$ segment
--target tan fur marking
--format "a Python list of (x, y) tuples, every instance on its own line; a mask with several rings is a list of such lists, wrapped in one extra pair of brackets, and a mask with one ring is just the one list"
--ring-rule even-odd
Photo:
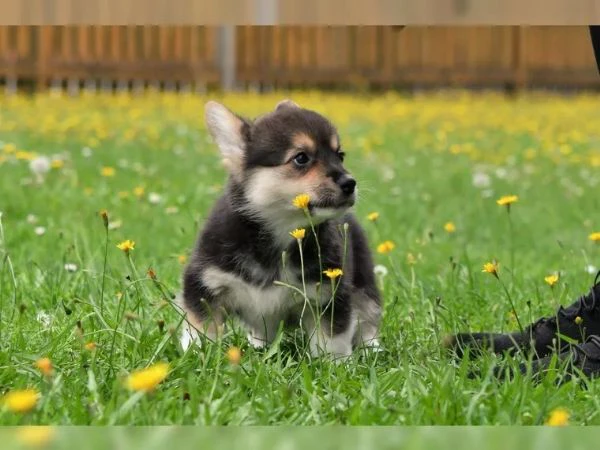
[(295, 148), (305, 148), (314, 151), (316, 147), (314, 140), (309, 136), (305, 133), (300, 132), (295, 134), (292, 138), (292, 142)]
[(336, 135), (332, 135), (330, 141), (331, 148), (335, 151), (337, 151), (339, 147), (339, 141), (337, 136)]
[(321, 165), (317, 163), (311, 168), (308, 171), (303, 177), (307, 182), (316, 183), (320, 183), (327, 180), (327, 178), (325, 174)]

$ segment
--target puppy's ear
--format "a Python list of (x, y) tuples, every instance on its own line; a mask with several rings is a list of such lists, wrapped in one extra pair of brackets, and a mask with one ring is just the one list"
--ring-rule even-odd
[(247, 141), (247, 135), (250, 126), (248, 122), (243, 119), (232, 112), (224, 106), (214, 101), (209, 101), (205, 106), (205, 118), (208, 129), (220, 150), (222, 157), (224, 163), (231, 173), (238, 176), (242, 171)]
[(278, 111), (285, 108), (300, 108), (298, 104), (289, 99), (284, 99), (277, 104), (275, 110)]

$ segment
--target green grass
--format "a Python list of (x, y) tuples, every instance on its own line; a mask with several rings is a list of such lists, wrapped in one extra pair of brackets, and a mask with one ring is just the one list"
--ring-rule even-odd
[[(293, 336), (285, 336), (272, 348), (258, 352), (247, 345), (243, 333), (233, 330), (222, 342), (182, 352), (177, 341), (182, 316), (146, 273), (152, 267), (165, 291), (178, 293), (182, 266), (177, 257), (189, 254), (202, 223), (225, 181), (225, 173), (202, 124), (203, 98), (151, 95), (145, 98), (103, 96), (79, 99), (43, 97), (0, 99), (0, 141), (46, 156), (64, 154), (64, 167), (50, 170), (42, 184), (36, 183), (26, 160), (16, 159), (12, 148), (0, 145), (0, 206), (3, 234), (0, 244), (0, 393), (31, 387), (43, 394), (35, 410), (23, 416), (0, 408), (0, 424), (124, 425), (193, 424), (269, 425), (274, 424), (447, 425), (542, 424), (555, 407), (568, 408), (572, 424), (600, 424), (600, 384), (570, 383), (557, 388), (550, 377), (536, 386), (525, 376), (504, 384), (489, 376), (495, 358), (487, 357), (471, 364), (454, 362), (438, 345), (445, 334), (470, 330), (514, 330), (517, 326), (504, 290), (495, 278), (482, 272), (482, 264), (496, 258), (500, 263), (500, 276), (514, 300), (520, 320), (525, 324), (586, 292), (594, 279), (585, 267), (600, 264), (600, 247), (587, 237), (600, 229), (600, 119), (597, 96), (562, 98), (541, 94), (511, 101), (495, 95), (450, 95), (408, 98), (392, 95), (363, 98), (305, 93), (292, 98), (330, 116), (337, 123), (348, 155), (346, 164), (358, 179), (361, 198), (355, 210), (367, 232), (378, 264), (386, 266), (389, 274), (382, 280), (385, 313), (382, 328), (382, 353), (357, 353), (344, 365), (310, 357), (295, 350)], [(159, 361), (168, 361), (172, 372), (153, 394), (141, 395), (128, 391), (123, 383), (129, 373)], [(281, 96), (232, 95), (222, 100), (238, 111), (253, 115), (270, 110)], [(34, 365), (40, 357), (51, 358), (55, 375), (46, 379)], [(225, 355), (230, 346), (239, 346), (243, 353), (240, 366), (231, 365)], [(130, 261), (115, 245), (126, 238), (137, 242)], [(508, 214), (495, 200), (510, 193), (520, 196)], [(375, 253), (378, 242), (392, 239), (396, 248), (386, 256)], [(105, 233), (99, 210), (122, 225)], [(553, 290), (544, 283), (544, 276), (559, 270), (562, 277)], [(487, 188), (473, 185), (475, 171), (489, 176)], [(474, 367), (482, 372), (481, 378), (468, 379), (467, 372)], [(100, 176), (104, 166), (116, 168), (114, 177)], [(376, 224), (365, 219), (372, 210), (381, 213)], [(158, 205), (147, 200), (151, 191), (161, 195)], [(456, 233), (443, 231), (448, 220), (456, 224)], [(132, 193), (137, 186), (145, 187), (140, 199)], [(83, 346), (90, 341), (98, 345), (92, 353)], [(91, 157), (81, 152), (84, 146), (92, 146)], [(65, 271), (65, 264), (76, 264), (75, 272)], [(31, 213), (38, 219), (35, 225), (26, 220)], [(46, 227), (44, 235), (34, 233), (38, 226)]]

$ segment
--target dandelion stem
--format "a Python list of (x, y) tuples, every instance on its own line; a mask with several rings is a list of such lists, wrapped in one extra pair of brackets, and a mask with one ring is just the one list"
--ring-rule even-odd
[[(118, 302), (120, 302), (117, 309), (117, 317), (115, 321), (110, 351), (109, 356), (109, 361), (110, 367), (114, 374), (115, 371), (113, 363), (114, 352), (116, 341), (117, 334), (117, 330), (122, 319), (123, 314), (125, 310), (125, 293)], [(124, 306), (121, 312), (121, 303)]]
[(109, 235), (108, 227), (105, 227), (105, 246), (103, 267), (102, 280), (101, 288), (100, 309), (100, 313), (103, 317), (104, 309), (104, 304), (105, 282), (106, 278), (107, 258), (108, 253)]
[[(138, 314), (140, 306), (141, 305), (143, 296), (138, 283), (130, 283), (133, 284), (136, 291), (137, 297), (137, 301), (133, 310)], [(129, 252), (127, 252), (126, 255), (127, 260), (130, 267), (131, 273), (133, 279), (137, 280), (139, 279), (139, 275), (134, 263)], [(145, 308), (142, 308), (142, 316), (145, 317)]]
[[(335, 311), (334, 312), (335, 304), (335, 296), (341, 282), (341, 277), (339, 277), (336, 284), (335, 281), (332, 277), (331, 282), (332, 292), (330, 302), (332, 308), (330, 318), (330, 332), (333, 336), (333, 323)], [(343, 227), (343, 232), (344, 242), (343, 255), (341, 265), (342, 272), (345, 272), (346, 269), (345, 264), (347, 256), (348, 230), (348, 224), (344, 222)]]
[(309, 302), (307, 296), (306, 286), (305, 281), (305, 275), (304, 264), (302, 244), (300, 239), (297, 239), (298, 248), (299, 248), (301, 267), (302, 290), (302, 294), (304, 299), (304, 303), (302, 311), (300, 317), (300, 327), (303, 319), (306, 306)]
[(524, 329), (523, 328), (519, 318), (515, 307), (511, 296), (506, 286), (503, 281), (502, 281), (498, 275), (496, 275), (496, 277), (500, 283), (504, 290), (508, 299), (510, 305), (513, 313), (517, 322), (520, 332), (522, 333)]
[(298, 288), (290, 284), (281, 281), (277, 281), (277, 280), (273, 282), (274, 285), (279, 286), (286, 287), (304, 296), (304, 294), (301, 289)]
[[(320, 282), (319, 286), (322, 286), (323, 280), (323, 273), (322, 273), (324, 269), (322, 263), (321, 250), (318, 238), (314, 224), (310, 215), (306, 209), (305, 214), (309, 222), (315, 241), (317, 249), (318, 258), (319, 264)], [(319, 295), (319, 302), (321, 299), (321, 289)]]
[(511, 273), (514, 281), (515, 271), (514, 246), (514, 232), (512, 218), (510, 212), (510, 205), (508, 205), (508, 210), (507, 208), (508, 214), (509, 231), (510, 239), (510, 263)]

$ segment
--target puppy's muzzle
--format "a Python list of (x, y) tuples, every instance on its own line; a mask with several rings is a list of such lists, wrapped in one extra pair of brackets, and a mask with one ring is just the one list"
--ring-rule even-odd
[(356, 180), (352, 177), (348, 175), (342, 175), (337, 181), (337, 183), (340, 188), (342, 192), (345, 196), (350, 196), (355, 193), (356, 185)]

